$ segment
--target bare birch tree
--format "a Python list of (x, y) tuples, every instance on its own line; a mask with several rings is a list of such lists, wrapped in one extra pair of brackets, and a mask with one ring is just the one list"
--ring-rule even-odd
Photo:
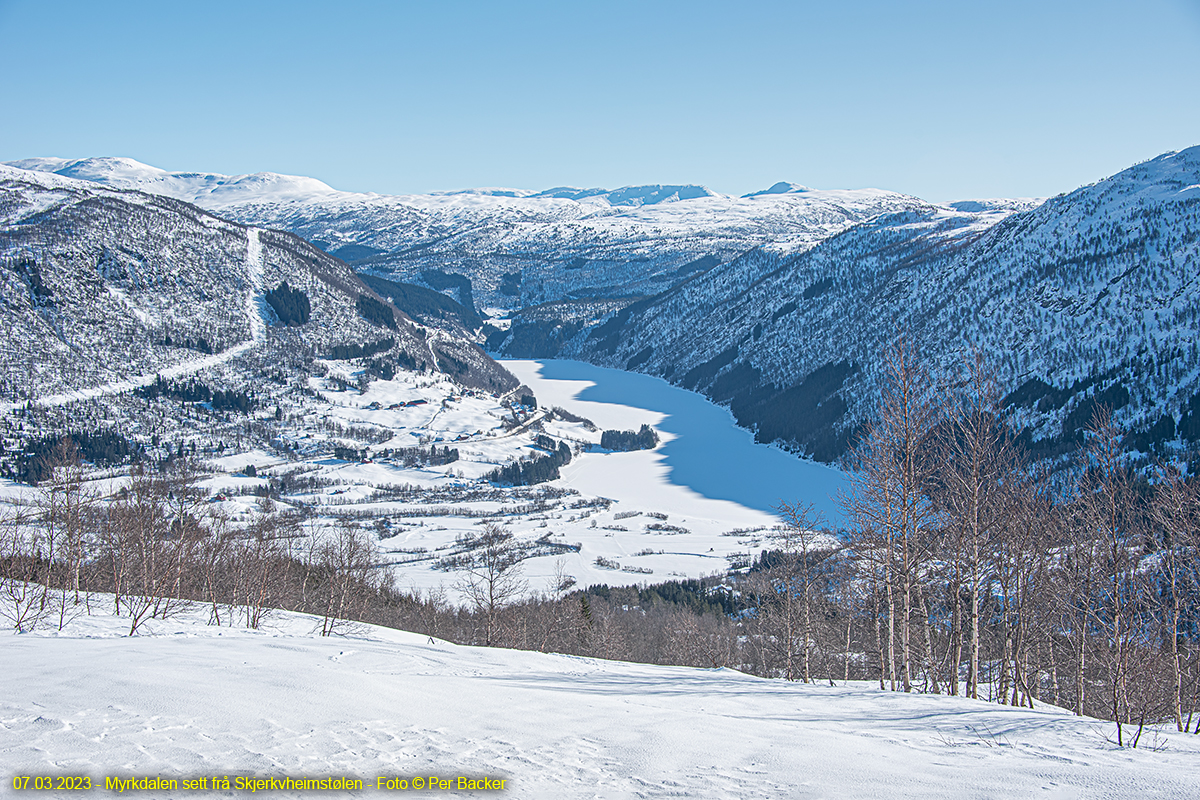
[[(882, 565), (887, 596), (890, 662), (896, 664), (894, 649), (898, 643), (900, 682), (905, 693), (913, 690), (914, 666), (913, 621), (917, 605), (917, 584), (926, 561), (934, 522), (934, 509), (925, 491), (930, 466), (928, 448), (939, 410), (932, 397), (931, 382), (902, 337), (888, 349), (884, 359), (884, 382), (877, 422), (869, 426), (855, 454), (858, 466), (841, 501), (852, 524), (859, 556), (873, 552), (873, 560)], [(898, 635), (893, 626), (899, 622)]]
[(495, 641), (501, 610), (516, 600), (527, 591), (527, 584), (523, 578), (520, 563), (523, 554), (510, 533), (494, 523), (484, 525), (484, 532), (470, 542), (471, 549), (459, 586), (476, 612), (484, 617), (484, 644), (491, 647)]
[(950, 661), (950, 694), (957, 694), (961, 651), (966, 644), (968, 665), (965, 696), (979, 698), (982, 604), (992, 551), (1002, 530), (1012, 521), (1017, 495), (1014, 486), (1019, 479), (1021, 466), (1010, 431), (1000, 417), (1000, 393), (997, 385), (978, 354), (967, 364), (968, 378), (959, 396), (946, 400), (947, 419), (938, 436), (939, 468), (932, 483), (938, 506), (946, 518), (943, 559), (948, 563), (948, 598), (952, 606), (952, 621)]
[(377, 553), (373, 542), (367, 534), (347, 524), (342, 524), (322, 540), (315, 549), (315, 568), (324, 584), (322, 595), (322, 617), (321, 636), (328, 636), (341, 632), (364, 604), (375, 588), (376, 580)]
[(1156, 493), (1152, 512), (1155, 549), (1158, 555), (1162, 584), (1158, 589), (1158, 614), (1161, 621), (1163, 642), (1170, 661), (1170, 704), (1173, 720), (1178, 730), (1184, 731), (1183, 706), (1184, 689), (1183, 670), (1188, 622), (1194, 623), (1195, 608), (1189, 608), (1189, 598), (1200, 596), (1200, 483), (1186, 481), (1177, 469), (1168, 469)]

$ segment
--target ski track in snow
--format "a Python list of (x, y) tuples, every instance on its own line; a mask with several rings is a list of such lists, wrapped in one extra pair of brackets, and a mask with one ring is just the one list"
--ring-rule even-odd
[[(48, 396), (35, 400), (36, 405), (50, 407), (128, 391), (151, 384), (159, 377), (174, 378), (194, 373), (226, 362), (250, 349), (264, 340), (266, 335), (266, 323), (264, 319), (263, 274), (262, 247), (258, 228), (248, 228), (246, 261), (248, 282), (248, 290), (246, 300), (246, 311), (252, 338), (214, 355), (177, 364), (148, 375), (140, 375), (96, 386)], [(10, 411), (17, 405), (8, 402), (5, 406)]]
[[(245, 352), (255, 345), (257, 341), (247, 341), (234, 346), (220, 353), (168, 367), (149, 375), (141, 375), (101, 385), (48, 396), (34, 400), (35, 404), (41, 406), (58, 406), (102, 396), (116, 394), (151, 384), (160, 376), (164, 378), (174, 378), (194, 373), (225, 362)], [(12, 409), (16, 405), (9, 403), (7, 408)]]
[[(834, 687), (753, 678), (737, 672), (611, 662), (597, 659), (453, 645), (420, 635), (363, 625), (343, 637), (317, 637), (318, 618), (277, 612), (261, 630), (207, 626), (208, 611), (200, 607), (173, 620), (147, 622), (146, 635), (125, 638), (129, 622), (108, 615), (112, 598), (94, 597), (95, 616), (79, 616), (63, 632), (1, 633), (0, 758), (8, 775), (91, 775), (94, 783), (108, 775), (349, 776), (371, 781), (377, 776), (484, 775), (508, 779), (506, 796), (523, 798), (1113, 798), (1193, 796), (1200, 737), (1150, 732), (1139, 750), (1121, 749), (1107, 741), (1108, 724), (1042, 705), (1034, 711), (954, 697), (888, 693), (862, 681)], [(203, 792), (176, 792), (155, 797), (213, 796)], [(369, 790), (328, 796), (377, 796)], [(271, 797), (300, 797), (300, 792), (272, 792)], [(456, 796), (488, 796), (493, 793), (455, 792)]]
[(266, 328), (262, 307), (264, 303), (262, 249), (259, 228), (247, 228), (247, 249), (246, 262), (249, 287), (246, 303), (246, 313), (251, 327), (252, 341), (256, 343), (264, 340)]

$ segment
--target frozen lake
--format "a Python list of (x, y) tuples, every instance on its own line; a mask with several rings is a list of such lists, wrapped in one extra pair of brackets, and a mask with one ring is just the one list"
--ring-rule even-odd
[(843, 519), (837, 503), (838, 490), (845, 485), (846, 475), (836, 469), (800, 459), (781, 450), (754, 442), (752, 433), (738, 427), (728, 409), (715, 405), (701, 395), (674, 386), (655, 377), (566, 360), (506, 360), (501, 362), (535, 393), (541, 406), (559, 406), (590, 419), (603, 429), (635, 429), (644, 422), (658, 429), (663, 441), (655, 451), (579, 459), (564, 470), (565, 481), (583, 492), (621, 499), (639, 495), (677, 513), (703, 514), (703, 506), (729, 504), (772, 515), (781, 502), (810, 502), (825, 515), (826, 524), (837, 525)]

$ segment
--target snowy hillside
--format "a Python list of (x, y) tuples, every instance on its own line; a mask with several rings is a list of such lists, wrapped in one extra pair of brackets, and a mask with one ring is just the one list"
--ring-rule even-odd
[[(111, 186), (140, 189), (183, 199), (242, 223), (289, 230), (352, 264), (356, 269), (452, 292), (463, 305), (507, 309), (564, 299), (654, 294), (757, 246), (778, 253), (800, 250), (881, 213), (928, 206), (916, 198), (876, 189), (818, 191), (790, 184), (740, 198), (716, 194), (701, 186), (639, 186), (614, 190), (559, 188), (539, 192), (493, 189), (398, 196), (336, 192), (311, 179), (265, 174), (238, 176), (166, 172), (126, 159), (28, 159), (11, 165), (85, 178)], [(464, 291), (446, 274), (470, 279)]]
[[(233, 224), (185, 203), (140, 192), (106, 189), (90, 181), (0, 166), (0, 318), (11, 346), (0, 353), (4, 399), (46, 401), (67, 391), (113, 392), (150, 382), (158, 374), (171, 378), (244, 357), (277, 367), (342, 346), (370, 346), (408, 366), (453, 364), (462, 381), (492, 388), (512, 388), (516, 384), (470, 341), (439, 331), (427, 331), (387, 307), (347, 266), (292, 235)], [(304, 305), (303, 317), (283, 319), (272, 301), (286, 281), (288, 298)], [(360, 305), (374, 301), (375, 319), (367, 319)]]
[(1200, 390), (1200, 283), (1200, 147), (1143, 163), (1108, 179), (1022, 211), (1019, 203), (929, 206), (881, 215), (790, 257), (759, 248), (651, 298), (621, 307), (564, 303), (522, 311), (505, 337), (495, 336), (492, 345), (523, 357), (556, 355), (656, 374), (729, 403), (743, 424), (758, 426), (764, 440), (787, 440), (823, 460), (838, 456), (858, 423), (867, 418), (884, 345), (903, 330), (941, 379), (951, 380), (967, 351), (977, 347), (994, 366), (1036, 440), (1069, 441), (1088, 421), (1097, 401), (1119, 408), (1119, 421), (1136, 431), (1171, 440)]
[(1157, 158), (1045, 203), (1034, 200), (968, 200), (942, 205), (880, 190), (820, 191), (786, 181), (737, 199), (694, 186), (646, 186), (614, 190), (560, 188), (539, 192), (495, 188), (402, 197), (343, 193), (304, 178), (167, 173), (126, 159), (35, 159), (13, 163), (45, 175), (77, 175), (114, 186), (139, 186), (193, 200), (245, 224), (277, 227), (296, 233), (352, 264), (384, 298), (403, 306), (405, 290), (377, 280), (380, 275), (415, 283), (458, 301), (426, 319), (461, 337), (479, 329), (475, 309), (513, 310), (486, 329), (488, 348), (514, 358), (569, 358), (657, 375), (724, 403), (765, 441), (779, 441), (825, 462), (838, 458), (870, 413), (882, 346), (903, 329), (940, 380), (952, 381), (966, 351), (976, 348), (996, 367), (1012, 408), (1045, 455), (1069, 449), (1098, 403), (1114, 407), (1139, 448), (1200, 436), (1200, 369), (1196, 231), (1200, 229), (1200, 147)]
[[(869, 684), (808, 685), (754, 678), (733, 671), (654, 666), (499, 649), (465, 647), (404, 632), (362, 625), (349, 635), (320, 638), (320, 619), (279, 612), (258, 630), (205, 625), (207, 610), (147, 623), (145, 636), (124, 637), (129, 621), (110, 616), (111, 598), (99, 595), (62, 630), (1, 635), (0, 668), (6, 687), (0, 702), (0, 756), (10, 776), (88, 776), (92, 792), (38, 791), (38, 797), (66, 797), (103, 791), (105, 777), (217, 778), (361, 778), (363, 788), (340, 796), (374, 796), (377, 779), (427, 780), (429, 776), (503, 779), (506, 796), (526, 798), (1005, 797), (1089, 798), (1186, 797), (1192, 794), (1200, 747), (1195, 736), (1157, 730), (1145, 732), (1140, 749), (1118, 748), (1107, 739), (1107, 724), (1043, 705), (1033, 710), (945, 696), (886, 693)], [(156, 797), (211, 796), (211, 782), (206, 791), (165, 790)], [(301, 791), (272, 791), (272, 797), (308, 796)], [(491, 796), (494, 792), (460, 791), (456, 796)]]

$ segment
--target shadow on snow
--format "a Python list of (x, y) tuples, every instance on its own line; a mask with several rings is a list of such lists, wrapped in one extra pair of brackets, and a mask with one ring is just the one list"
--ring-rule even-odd
[(845, 485), (846, 475), (836, 469), (799, 458), (775, 448), (756, 443), (751, 432), (738, 427), (730, 412), (696, 393), (676, 387), (659, 378), (567, 360), (538, 360), (540, 378), (548, 380), (591, 381), (592, 385), (575, 394), (578, 400), (630, 406), (666, 415), (655, 427), (676, 437), (658, 447), (672, 484), (688, 488), (707, 498), (728, 501), (772, 513), (782, 501), (811, 503), (823, 514), (828, 525), (837, 526), (843, 518), (837, 503), (837, 490)]

